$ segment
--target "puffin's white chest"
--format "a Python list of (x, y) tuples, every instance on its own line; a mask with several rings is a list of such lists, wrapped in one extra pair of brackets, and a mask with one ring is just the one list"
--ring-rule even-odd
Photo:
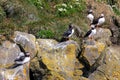
[(90, 37), (95, 35), (96, 33), (96, 29), (93, 29), (89, 36)]
[(103, 18), (105, 17), (101, 18), (98, 20), (98, 24), (96, 25), (101, 25), (105, 22), (105, 18)]
[(74, 31), (74, 29), (72, 29), (72, 31), (70, 35), (67, 37), (71, 37), (73, 35)]
[(87, 17), (91, 22), (91, 24), (94, 18), (95, 17), (91, 14), (88, 14)]

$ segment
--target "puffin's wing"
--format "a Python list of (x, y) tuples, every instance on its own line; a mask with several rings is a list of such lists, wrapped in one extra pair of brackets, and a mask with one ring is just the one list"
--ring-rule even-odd
[(25, 53), (25, 51), (23, 47), (19, 44), (17, 44), (19, 47), (21, 51), (21, 52)]
[(30, 57), (25, 57), (24, 60), (20, 61), (16, 61), (17, 64), (24, 64), (30, 61)]
[(98, 19), (93, 19), (93, 20), (91, 24), (97, 24), (99, 19), (97, 18)]
[(14, 63), (14, 64), (6, 68), (7, 69), (13, 69), (17, 67), (22, 65), (23, 64), (18, 64)]
[(15, 61), (23, 61), (25, 58), (25, 56), (21, 56), (21, 57), (14, 60)]
[(90, 29), (84, 36), (84, 38), (89, 36), (91, 34), (92, 30)]
[(64, 37), (68, 37), (71, 33), (70, 29), (69, 31), (68, 29), (63, 35)]

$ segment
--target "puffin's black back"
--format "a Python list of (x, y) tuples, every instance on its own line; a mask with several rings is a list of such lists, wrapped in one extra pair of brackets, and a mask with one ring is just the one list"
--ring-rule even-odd
[(68, 37), (72, 32), (72, 29), (68, 29), (63, 35), (64, 37)]
[(23, 61), (25, 58), (25, 56), (22, 56), (18, 59), (13, 60), (15, 61)]
[(84, 36), (85, 39), (87, 37), (91, 34), (92, 30), (92, 29), (90, 29)]
[(95, 19), (94, 18), (91, 24), (92, 26), (92, 24), (96, 25), (98, 22), (99, 18)]

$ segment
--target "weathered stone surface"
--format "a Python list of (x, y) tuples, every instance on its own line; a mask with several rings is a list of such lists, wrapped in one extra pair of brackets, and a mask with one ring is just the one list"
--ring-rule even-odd
[[(50, 70), (50, 74), (52, 75), (46, 76), (45, 75), (44, 79), (47, 80), (48, 77), (48, 80), (53, 80), (57, 79), (64, 80), (72, 80), (73, 78), (73, 74), (78, 75), (82, 75), (82, 71), (81, 73), (79, 69), (77, 72), (77, 69), (75, 73), (74, 71), (75, 67), (75, 62), (77, 62), (76, 56), (75, 52), (76, 53), (77, 46), (75, 42), (74, 41), (70, 41), (59, 43), (54, 40), (46, 39), (38, 39), (37, 41), (39, 45), (39, 49), (38, 58), (41, 58), (42, 61), (48, 70)], [(32, 61), (34, 62), (30, 64), (32, 65), (31, 68), (31, 69), (33, 69), (32, 67), (34, 67), (35, 66), (31, 64), (33, 64), (36, 62)], [(35, 67), (38, 68), (39, 72), (40, 71), (39, 69), (40, 65)]]
[(30, 55), (32, 59), (33, 56), (34, 57), (37, 52), (37, 48), (38, 50), (35, 36), (31, 35), (33, 34), (29, 34), (22, 32), (16, 31), (14, 34), (14, 41), (19, 44), (21, 44), (21, 46), (26, 50), (24, 51), (29, 52), (32, 54)]
[(18, 68), (12, 69), (0, 69), (1, 80), (29, 80), (29, 68), (27, 67), (29, 67), (27, 63), (26, 65), (17, 67)]
[(19, 54), (21, 52), (19, 48), (15, 43), (11, 43), (10, 41), (5, 41), (1, 43), (3, 44), (1, 45), (0, 46), (0, 80), (10, 80), (8, 79), (13, 80), (29, 80), (29, 63), (28, 63), (23, 66), (18, 66), (17, 68), (13, 69), (8, 69), (6, 68), (14, 64), (14, 61), (15, 59)]
[(118, 27), (114, 25), (109, 25), (111, 26), (110, 29), (112, 33), (111, 37), (110, 38), (111, 42), (114, 44), (119, 44), (118, 41), (119, 31)]
[[(82, 57), (84, 57), (86, 59), (90, 66), (92, 66), (96, 61), (96, 59), (98, 59), (101, 53), (104, 49), (105, 48), (105, 44), (104, 43), (96, 42), (92, 40), (88, 40), (84, 46), (84, 49), (82, 53)], [(93, 43), (92, 45), (90, 44)]]
[[(99, 30), (97, 34), (95, 37), (96, 41), (92, 40), (87, 40), (86, 43), (83, 44), (83, 49), (81, 53), (79, 58), (84, 57), (85, 62), (89, 62), (88, 63), (80, 62), (82, 61), (79, 62), (76, 57), (76, 52), (78, 48), (79, 48), (77, 43), (76, 42), (71, 40), (64, 42), (59, 43), (55, 40), (49, 39), (36, 39), (33, 35), (21, 32), (16, 31), (13, 39), (15, 42), (15, 43), (8, 41), (3, 41), (1, 45), (0, 46), (0, 79), (12, 79), (12, 78), (16, 80), (30, 80), (28, 79), (32, 77), (29, 77), (29, 63), (26, 64), (22, 66), (20, 66), (14, 69), (6, 69), (6, 68), (14, 63), (14, 59), (17, 57), (20, 52), (19, 46), (15, 44), (17, 43), (21, 44), (24, 49), (29, 52), (31, 52), (31, 54), (32, 60), (31, 58), (30, 72), (32, 72), (30, 76), (34, 77), (34, 80), (109, 80), (119, 80), (120, 78), (120, 60), (119, 56), (120, 57), (119, 53), (120, 47), (112, 46), (113, 45), (107, 46), (108, 45), (105, 41), (109, 41), (109, 36), (111, 35), (108, 29), (101, 29), (99, 33)], [(85, 78), (85, 74), (86, 74), (88, 78)], [(90, 68), (85, 70), (84, 71), (85, 68)], [(99, 35), (102, 34), (104, 35)]]
[(110, 37), (112, 35), (109, 29), (99, 28), (98, 27), (97, 32), (95, 36), (95, 39), (99, 42), (101, 42), (105, 44), (110, 45), (111, 44)]
[(18, 46), (14, 43), (8, 42), (10, 41), (5, 41), (5, 43), (4, 41), (0, 47), (0, 64), (1, 66), (0, 67), (4, 67), (10, 64), (13, 64), (14, 62), (14, 60), (18, 55), (20, 51)]
[(120, 57), (119, 53), (120, 47), (118, 46), (113, 46), (109, 47), (106, 51), (106, 55), (105, 62), (107, 64), (101, 64), (100, 68), (99, 66), (98, 68), (95, 72), (90, 75), (89, 78), (91, 80), (119, 80), (120, 78)]
[(97, 28), (97, 33), (94, 37), (94, 39), (89, 39), (84, 41), (83, 48), (80, 56), (79, 59), (84, 65), (83, 71), (83, 75), (86, 77), (90, 77), (88, 76), (95, 71), (96, 71), (97, 68), (103, 63), (105, 63), (104, 59), (105, 57), (106, 51), (105, 53), (106, 47), (107, 47), (111, 45), (110, 39), (109, 38), (111, 34), (110, 30), (109, 29)]

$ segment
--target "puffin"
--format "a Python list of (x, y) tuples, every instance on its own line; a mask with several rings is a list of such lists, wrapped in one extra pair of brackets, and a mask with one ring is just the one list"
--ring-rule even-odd
[(102, 13), (98, 20), (97, 26), (101, 26), (105, 21), (104, 13), (103, 15)]
[(87, 32), (84, 36), (84, 38), (88, 37), (89, 39), (93, 39), (93, 37), (96, 33), (96, 28), (92, 28), (88, 31)]
[(101, 16), (96, 19), (93, 19), (92, 23), (90, 24), (91, 28), (92, 28), (103, 25), (104, 21), (105, 23), (105, 18), (103, 13), (100, 15)]
[(88, 12), (87, 18), (92, 22), (90, 23), (92, 23), (94, 19), (93, 10), (91, 8)]
[(8, 68), (6, 69), (12, 69), (22, 65), (30, 61), (30, 53), (29, 52), (25, 52), (25, 51), (19, 43), (18, 45), (20, 49), (21, 50), (22, 50), (19, 54), (14, 61), (14, 64)]
[(67, 31), (65, 32), (64, 32), (61, 42), (64, 41), (70, 40), (69, 39), (74, 33), (74, 29), (72, 24), (70, 24)]

